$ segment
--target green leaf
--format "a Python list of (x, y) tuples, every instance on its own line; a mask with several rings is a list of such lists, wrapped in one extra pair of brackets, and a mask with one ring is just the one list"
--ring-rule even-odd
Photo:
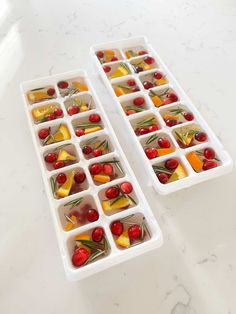
[(131, 196), (127, 194), (126, 196), (130, 199), (133, 204), (137, 205), (137, 203)]
[(145, 110), (145, 109), (140, 107), (129, 105), (128, 107), (127, 105), (125, 109), (128, 110), (135, 110), (137, 112), (141, 112)]
[(81, 203), (83, 200), (82, 196), (81, 198), (78, 198), (64, 204), (63, 206), (65, 207), (69, 205), (71, 205), (70, 210)]
[(148, 139), (145, 143), (145, 144), (149, 144), (155, 140), (158, 139), (158, 135), (155, 134), (150, 137)]
[(145, 119), (137, 123), (137, 124), (139, 127), (144, 126), (150, 126), (150, 125), (154, 123), (152, 122), (156, 120), (155, 119), (154, 117), (150, 117), (152, 118)]
[(123, 198), (123, 196), (119, 196), (113, 200), (110, 204), (110, 206), (111, 206), (117, 202), (122, 198)]
[(160, 166), (153, 166), (153, 169), (155, 173), (158, 173), (163, 172), (167, 174), (171, 174), (170, 175), (173, 173), (164, 167)]
[(120, 85), (116, 85), (120, 88), (123, 88), (129, 90), (133, 89), (132, 88), (132, 87), (125, 85), (127, 86)]
[(56, 182), (54, 178), (52, 177), (51, 176), (50, 180), (51, 188), (54, 196), (56, 189)]
[(82, 123), (77, 125), (76, 127), (79, 128), (94, 127), (101, 126), (101, 124), (95, 123), (91, 123), (87, 122), (89, 123)]
[(106, 253), (105, 250), (97, 250), (97, 251), (90, 255), (90, 256), (87, 261), (83, 264), (84, 266), (92, 262), (98, 258), (100, 256)]

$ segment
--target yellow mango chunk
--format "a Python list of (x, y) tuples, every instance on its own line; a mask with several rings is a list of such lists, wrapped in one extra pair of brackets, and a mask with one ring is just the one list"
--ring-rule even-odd
[(99, 175), (94, 175), (93, 177), (94, 181), (96, 181), (102, 183), (106, 183), (111, 181), (111, 180), (110, 176), (106, 175), (102, 175), (98, 174)]
[(58, 155), (57, 161), (58, 159), (58, 161), (63, 160), (63, 161), (65, 160), (69, 160), (73, 161), (77, 159), (76, 158), (75, 156), (68, 153), (65, 149), (61, 149)]
[(87, 85), (81, 83), (77, 81), (73, 81), (72, 84), (72, 86), (76, 89), (77, 89), (82, 92), (83, 91), (88, 91), (88, 89)]
[(129, 248), (130, 246), (130, 240), (128, 234), (128, 233), (129, 232), (125, 231), (115, 240), (116, 244), (126, 248)]
[(124, 95), (125, 93), (123, 89), (119, 87), (115, 87), (114, 90), (117, 97)]
[(38, 91), (31, 91), (27, 93), (27, 97), (30, 103), (31, 102), (38, 102), (43, 100), (52, 98), (52, 97), (48, 95), (46, 91), (40, 90)]
[(168, 80), (163, 77), (162, 78), (157, 80), (157, 85), (160, 86), (158, 85), (163, 85), (168, 83)]
[(90, 240), (90, 238), (89, 234), (78, 234), (80, 235), (76, 235), (74, 238), (75, 241), (84, 240)]
[(128, 59), (133, 57), (137, 56), (137, 52), (136, 54), (135, 52), (131, 50), (127, 50), (126, 52), (125, 50), (125, 54)]
[(86, 105), (82, 105), (80, 108), (80, 112), (85, 112), (89, 110), (87, 105), (85, 104)]
[(197, 172), (200, 172), (202, 170), (203, 164), (202, 160), (199, 157), (195, 152), (190, 152), (187, 156), (186, 155), (187, 159), (191, 165), (193, 169)]
[(163, 156), (171, 153), (175, 151), (176, 150), (172, 147), (168, 148), (161, 148), (157, 149), (158, 155), (159, 156)]
[(130, 199), (125, 197), (121, 197), (115, 202), (114, 203), (114, 199), (103, 201), (102, 202), (102, 207), (104, 211), (109, 211), (117, 209), (121, 209), (127, 206), (132, 205), (132, 203)]
[(163, 118), (166, 120), (171, 119), (169, 120), (174, 120), (178, 121), (179, 120), (179, 116), (175, 115), (167, 114), (165, 114)]
[(129, 72), (128, 68), (124, 67), (126, 66), (120, 65), (110, 77), (110, 79), (118, 77), (124, 76), (129, 74)]
[(41, 120), (45, 118), (45, 116), (51, 113), (53, 113), (56, 108), (58, 108), (58, 105), (56, 104), (51, 104), (49, 105), (41, 106), (37, 108), (34, 108), (32, 111), (32, 115), (34, 119), (36, 122)]
[(67, 221), (65, 228), (65, 231), (69, 231), (73, 229), (77, 220), (76, 216), (73, 215), (69, 218), (73, 221), (71, 222), (72, 221)]
[(103, 51), (104, 55), (104, 62), (110, 62), (111, 60), (115, 55), (115, 51), (111, 50), (105, 50)]
[(62, 124), (61, 124), (57, 132), (52, 135), (47, 142), (47, 144), (49, 144), (61, 141), (66, 140), (71, 138), (69, 131), (66, 125)]
[(162, 106), (164, 104), (161, 98), (156, 95), (154, 96), (151, 97), (151, 98), (155, 106), (158, 107)]
[(72, 171), (67, 177), (67, 179), (63, 185), (56, 191), (56, 195), (59, 197), (65, 197), (69, 195), (71, 189), (74, 182), (74, 179), (75, 171)]
[(185, 171), (181, 164), (178, 165), (178, 166), (172, 174), (168, 181), (168, 183), (173, 182), (177, 180), (181, 179), (187, 176), (186, 172)]
[(85, 134), (89, 134), (100, 130), (103, 129), (99, 126), (94, 127), (86, 128), (84, 130)]

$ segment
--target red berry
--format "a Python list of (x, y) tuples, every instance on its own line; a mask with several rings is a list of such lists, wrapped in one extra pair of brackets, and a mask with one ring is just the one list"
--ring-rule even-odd
[(109, 176), (113, 174), (113, 166), (112, 165), (108, 163), (109, 164), (103, 164), (103, 172), (105, 175), (109, 175)]
[(131, 79), (130, 78), (127, 82), (128, 85), (131, 86), (135, 86), (136, 84), (135, 80)]
[(154, 78), (156, 79), (160, 79), (164, 76), (159, 72), (155, 72), (153, 75)]
[(99, 227), (98, 227), (94, 228), (94, 229), (92, 233), (92, 240), (96, 242), (100, 242), (103, 238), (104, 234), (104, 232), (103, 228)]
[(101, 119), (100, 115), (98, 114), (91, 114), (89, 117), (89, 121), (93, 123), (96, 123), (100, 121)]
[(177, 125), (177, 121), (173, 119), (168, 119), (166, 120), (165, 121), (166, 125), (170, 127), (172, 127), (176, 125)]
[(136, 106), (140, 106), (144, 104), (145, 101), (143, 97), (138, 97), (133, 100), (133, 104)]
[(163, 101), (164, 104), (167, 105), (172, 103), (173, 101), (171, 99), (167, 98), (166, 97)]
[(140, 128), (139, 131), (139, 135), (143, 135), (149, 133), (149, 129), (147, 128)]
[(138, 86), (133, 86), (135, 87), (132, 87), (131, 91), (132, 93), (136, 92), (140, 90)]
[(148, 159), (152, 159), (157, 157), (158, 156), (157, 149), (153, 148), (146, 148), (145, 151), (146, 156), (147, 154)]
[(137, 53), (140, 55), (142, 55), (147, 54), (147, 51), (143, 50), (142, 50)]
[(73, 106), (68, 107), (67, 111), (69, 115), (73, 115), (79, 113), (80, 109), (79, 106), (75, 105), (71, 105)]
[(105, 73), (106, 73), (110, 72), (111, 68), (110, 66), (104, 66), (103, 69)]
[(93, 222), (98, 220), (99, 216), (98, 211), (94, 209), (89, 209), (87, 213), (86, 217), (89, 222)]
[(90, 255), (90, 253), (87, 248), (82, 247), (81, 248), (77, 248), (73, 254), (72, 257), (72, 263), (75, 267), (79, 267), (83, 265), (88, 259)]
[(194, 118), (193, 114), (190, 112), (184, 112), (183, 114), (184, 118), (188, 121), (192, 121)]
[(65, 183), (67, 179), (67, 176), (63, 173), (59, 173), (56, 178), (56, 182), (61, 185)]
[(90, 166), (89, 168), (91, 175), (96, 175), (102, 172), (103, 168), (103, 165), (99, 163), (96, 163), (91, 165)]
[(133, 225), (128, 228), (128, 235), (131, 240), (135, 240), (140, 238), (142, 231), (140, 225), (136, 224)]
[(129, 111), (128, 109), (126, 113), (128, 116), (136, 113), (136, 111), (132, 109), (129, 109)]
[(85, 133), (83, 129), (76, 129), (75, 133), (77, 137), (78, 136), (79, 137), (84, 135)]
[(153, 83), (152, 83), (149, 81), (143, 81), (143, 85), (145, 89), (149, 89), (153, 87), (154, 86)]
[(154, 58), (153, 58), (149, 56), (145, 58), (144, 57), (144, 61), (145, 63), (150, 65), (154, 63), (155, 62)]
[(105, 192), (105, 194), (106, 198), (111, 199), (116, 198), (120, 193), (119, 189), (115, 186), (108, 188)]
[(59, 83), (57, 84), (60, 89), (64, 89), (68, 87), (69, 86), (68, 82), (64, 81), (59, 81), (61, 82), (57, 82)]
[(116, 57), (112, 57), (111, 61), (114, 62), (114, 61), (118, 61), (118, 58)]
[(152, 132), (153, 132), (158, 130), (158, 126), (155, 124), (152, 125), (148, 127), (149, 133)]
[(142, 72), (144, 69), (140, 66), (135, 66), (134, 68), (136, 73)]
[(54, 110), (54, 114), (58, 117), (62, 115), (63, 114), (63, 110), (61, 108), (57, 108)]
[(214, 159), (215, 157), (215, 151), (211, 148), (206, 148), (204, 151), (204, 157), (208, 159)]
[(157, 176), (159, 180), (162, 184), (166, 184), (168, 181), (169, 177), (166, 173), (160, 172), (162, 173), (158, 173)]
[(200, 142), (203, 142), (207, 140), (207, 136), (205, 132), (199, 132), (195, 134), (195, 139)]
[(90, 146), (86, 146), (88, 145), (84, 146), (82, 149), (82, 152), (86, 155), (90, 155), (88, 154), (92, 153), (92, 147)]
[(65, 166), (65, 162), (63, 161), (56, 161), (53, 165), (54, 169), (57, 169), (61, 168)]
[(172, 159), (168, 159), (165, 163), (165, 167), (170, 170), (174, 170), (178, 167), (179, 163), (177, 159), (171, 158)]
[(49, 129), (48, 128), (44, 128), (44, 129), (39, 130), (38, 135), (40, 139), (45, 139), (49, 134)]
[(110, 228), (113, 235), (120, 236), (123, 232), (124, 226), (123, 228), (123, 223), (121, 221), (117, 220), (113, 222), (112, 221)]
[(202, 168), (204, 171), (214, 168), (218, 166), (217, 162), (216, 162), (212, 160), (206, 160), (203, 162), (203, 166)]
[(96, 54), (98, 58), (103, 58), (104, 56), (104, 52), (102, 51), (98, 51)]
[(158, 139), (158, 145), (162, 148), (169, 148), (171, 146), (170, 142), (167, 138), (163, 137), (162, 137)]
[(53, 96), (55, 93), (55, 89), (54, 88), (50, 88), (47, 90), (47, 94), (50, 96)]
[(57, 160), (57, 154), (55, 153), (48, 153), (44, 158), (46, 162), (51, 163), (52, 163)]
[(178, 97), (175, 93), (171, 92), (169, 93), (168, 93), (167, 97), (173, 102), (174, 102), (178, 101)]
[(133, 191), (133, 187), (131, 183), (129, 182), (125, 182), (121, 183), (120, 187), (121, 191), (125, 194), (129, 194)]
[(79, 184), (84, 182), (86, 178), (86, 176), (84, 172), (84, 171), (81, 170), (79, 171), (76, 173), (75, 172), (74, 178), (75, 182)]
[(100, 149), (95, 149), (93, 152), (93, 156), (96, 157), (103, 155), (102, 154), (102, 150)]
[(55, 120), (56, 119), (56, 115), (53, 113), (51, 113), (47, 115), (46, 118), (47, 121)]

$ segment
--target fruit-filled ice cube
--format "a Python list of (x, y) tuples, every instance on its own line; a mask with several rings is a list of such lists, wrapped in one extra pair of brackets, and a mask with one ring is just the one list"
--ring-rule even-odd
[(54, 126), (45, 128), (41, 128), (38, 132), (38, 136), (40, 140), (42, 146), (43, 146), (59, 142), (67, 140), (71, 138), (71, 136), (68, 128), (66, 124), (61, 124), (58, 126)]
[(82, 142), (81, 142), (80, 146), (84, 156), (86, 159), (90, 159), (95, 157), (99, 157), (100, 156), (105, 155), (113, 151), (113, 147), (109, 138), (107, 135), (102, 135), (100, 136), (96, 136)]
[(96, 52), (96, 55), (99, 60), (101, 64), (106, 63), (117, 61), (122, 59), (122, 57), (120, 53), (117, 49), (108, 49), (104, 50), (100, 50)]
[(160, 112), (167, 126), (172, 127), (176, 125), (180, 124), (194, 120), (194, 116), (192, 112), (185, 106), (181, 105), (177, 106), (174, 106), (170, 108), (170, 107), (167, 109), (163, 108)]
[(31, 104), (37, 103), (53, 99), (57, 98), (55, 88), (51, 85), (48, 86), (42, 87), (34, 89), (31, 90), (26, 93), (27, 99), (30, 105)]
[(136, 118), (131, 120), (130, 122), (134, 131), (137, 136), (139, 136), (153, 132), (158, 130), (159, 129), (159, 125), (156, 116), (152, 114), (151, 116), (150, 114), (144, 117), (143, 115), (141, 118)]
[(205, 148), (200, 150), (189, 152), (187, 155), (186, 153), (186, 157), (188, 161), (194, 170), (196, 172), (200, 172), (209, 170), (217, 167), (221, 164), (220, 160), (216, 155), (215, 150), (210, 147)]
[(131, 58), (140, 56), (148, 54), (147, 48), (146, 50), (143, 46), (135, 46), (137, 47), (132, 47), (124, 49), (124, 53), (127, 59), (130, 59)]
[(112, 85), (112, 86), (117, 97), (119, 97), (128, 94), (136, 92), (140, 90), (138, 86), (136, 81), (132, 77), (128, 79), (127, 80), (116, 83)]
[(49, 104), (36, 107), (31, 111), (33, 119), (36, 125), (37, 124), (42, 123), (48, 121), (54, 120), (58, 118), (62, 118), (63, 116), (63, 111), (58, 103), (49, 103)]
[(207, 134), (203, 131), (201, 130), (200, 126), (199, 126), (195, 124), (191, 124), (184, 127), (184, 126), (176, 129), (172, 132), (178, 144), (181, 148), (185, 148), (190, 147), (195, 145), (200, 144), (207, 141), (209, 139), (208, 138)]
[(131, 61), (130, 62), (131, 66), (132, 66), (135, 73), (139, 73), (145, 71), (153, 69), (158, 67), (158, 66), (154, 58), (150, 56), (147, 56), (143, 57), (137, 58)]
[(149, 109), (149, 107), (144, 97), (142, 96), (137, 96), (137, 97), (129, 99), (130, 100), (121, 101), (121, 105), (126, 115), (129, 116), (137, 113), (142, 112), (148, 109)]
[(79, 118), (75, 120), (72, 121), (72, 124), (75, 131), (76, 136), (80, 137), (84, 135), (90, 134), (101, 130), (103, 129), (103, 126), (100, 115), (97, 112), (83, 118)]
[(57, 86), (59, 90), (61, 96), (63, 97), (67, 96), (71, 96), (78, 93), (88, 91), (88, 87), (83, 78), (73, 78), (75, 79), (62, 80), (57, 83)]
[(104, 64), (103, 69), (109, 79), (112, 79), (125, 76), (130, 74), (131, 72), (127, 64), (123, 62), (119, 62), (119, 63), (107, 65), (105, 66)]
[(154, 165), (153, 164), (153, 169), (159, 181), (163, 184), (167, 184), (184, 178), (187, 177), (187, 173), (183, 165), (179, 159), (175, 158), (170, 158), (165, 161), (161, 163)]
[(87, 93), (76, 96), (67, 98), (65, 102), (64, 103), (65, 106), (68, 114), (71, 116), (76, 114), (85, 112), (91, 110), (95, 108), (95, 104), (93, 99), (91, 95)]
[(150, 73), (138, 76), (141, 81), (144, 88), (148, 90), (148, 89), (163, 85), (168, 83), (168, 81), (164, 74), (163, 73), (159, 71), (155, 71), (155, 72)]
[(157, 90), (158, 91), (150, 90), (149, 95), (153, 103), (156, 107), (159, 107), (173, 103), (178, 101), (179, 99), (177, 95), (172, 89), (168, 88), (165, 89)]

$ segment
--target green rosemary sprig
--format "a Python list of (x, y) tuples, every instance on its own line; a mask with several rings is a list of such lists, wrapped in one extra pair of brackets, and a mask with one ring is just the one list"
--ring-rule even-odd
[(162, 166), (153, 166), (153, 169), (155, 173), (159, 173), (163, 172), (167, 174), (171, 174), (170, 175), (173, 173), (166, 168)]
[(155, 120), (155, 118), (153, 117), (151, 118), (149, 118), (141, 121), (136, 124), (138, 127), (144, 127), (152, 125)]
[(77, 223), (71, 219), (65, 212), (64, 215), (64, 216), (68, 222), (70, 222), (75, 225)]
[(64, 204), (64, 207), (70, 205), (71, 205), (70, 210), (78, 205), (83, 201), (83, 197), (79, 198), (78, 198), (70, 201)]
[(157, 134), (153, 134), (152, 136), (148, 138), (148, 139), (145, 143), (145, 144), (149, 144), (155, 140), (158, 139), (158, 135)]
[(51, 187), (53, 195), (55, 195), (56, 187), (56, 180), (52, 177), (51, 176), (50, 181)]
[(145, 110), (146, 109), (135, 106), (129, 105), (128, 107), (127, 105), (125, 109), (128, 110), (135, 110), (137, 112), (141, 112)]

